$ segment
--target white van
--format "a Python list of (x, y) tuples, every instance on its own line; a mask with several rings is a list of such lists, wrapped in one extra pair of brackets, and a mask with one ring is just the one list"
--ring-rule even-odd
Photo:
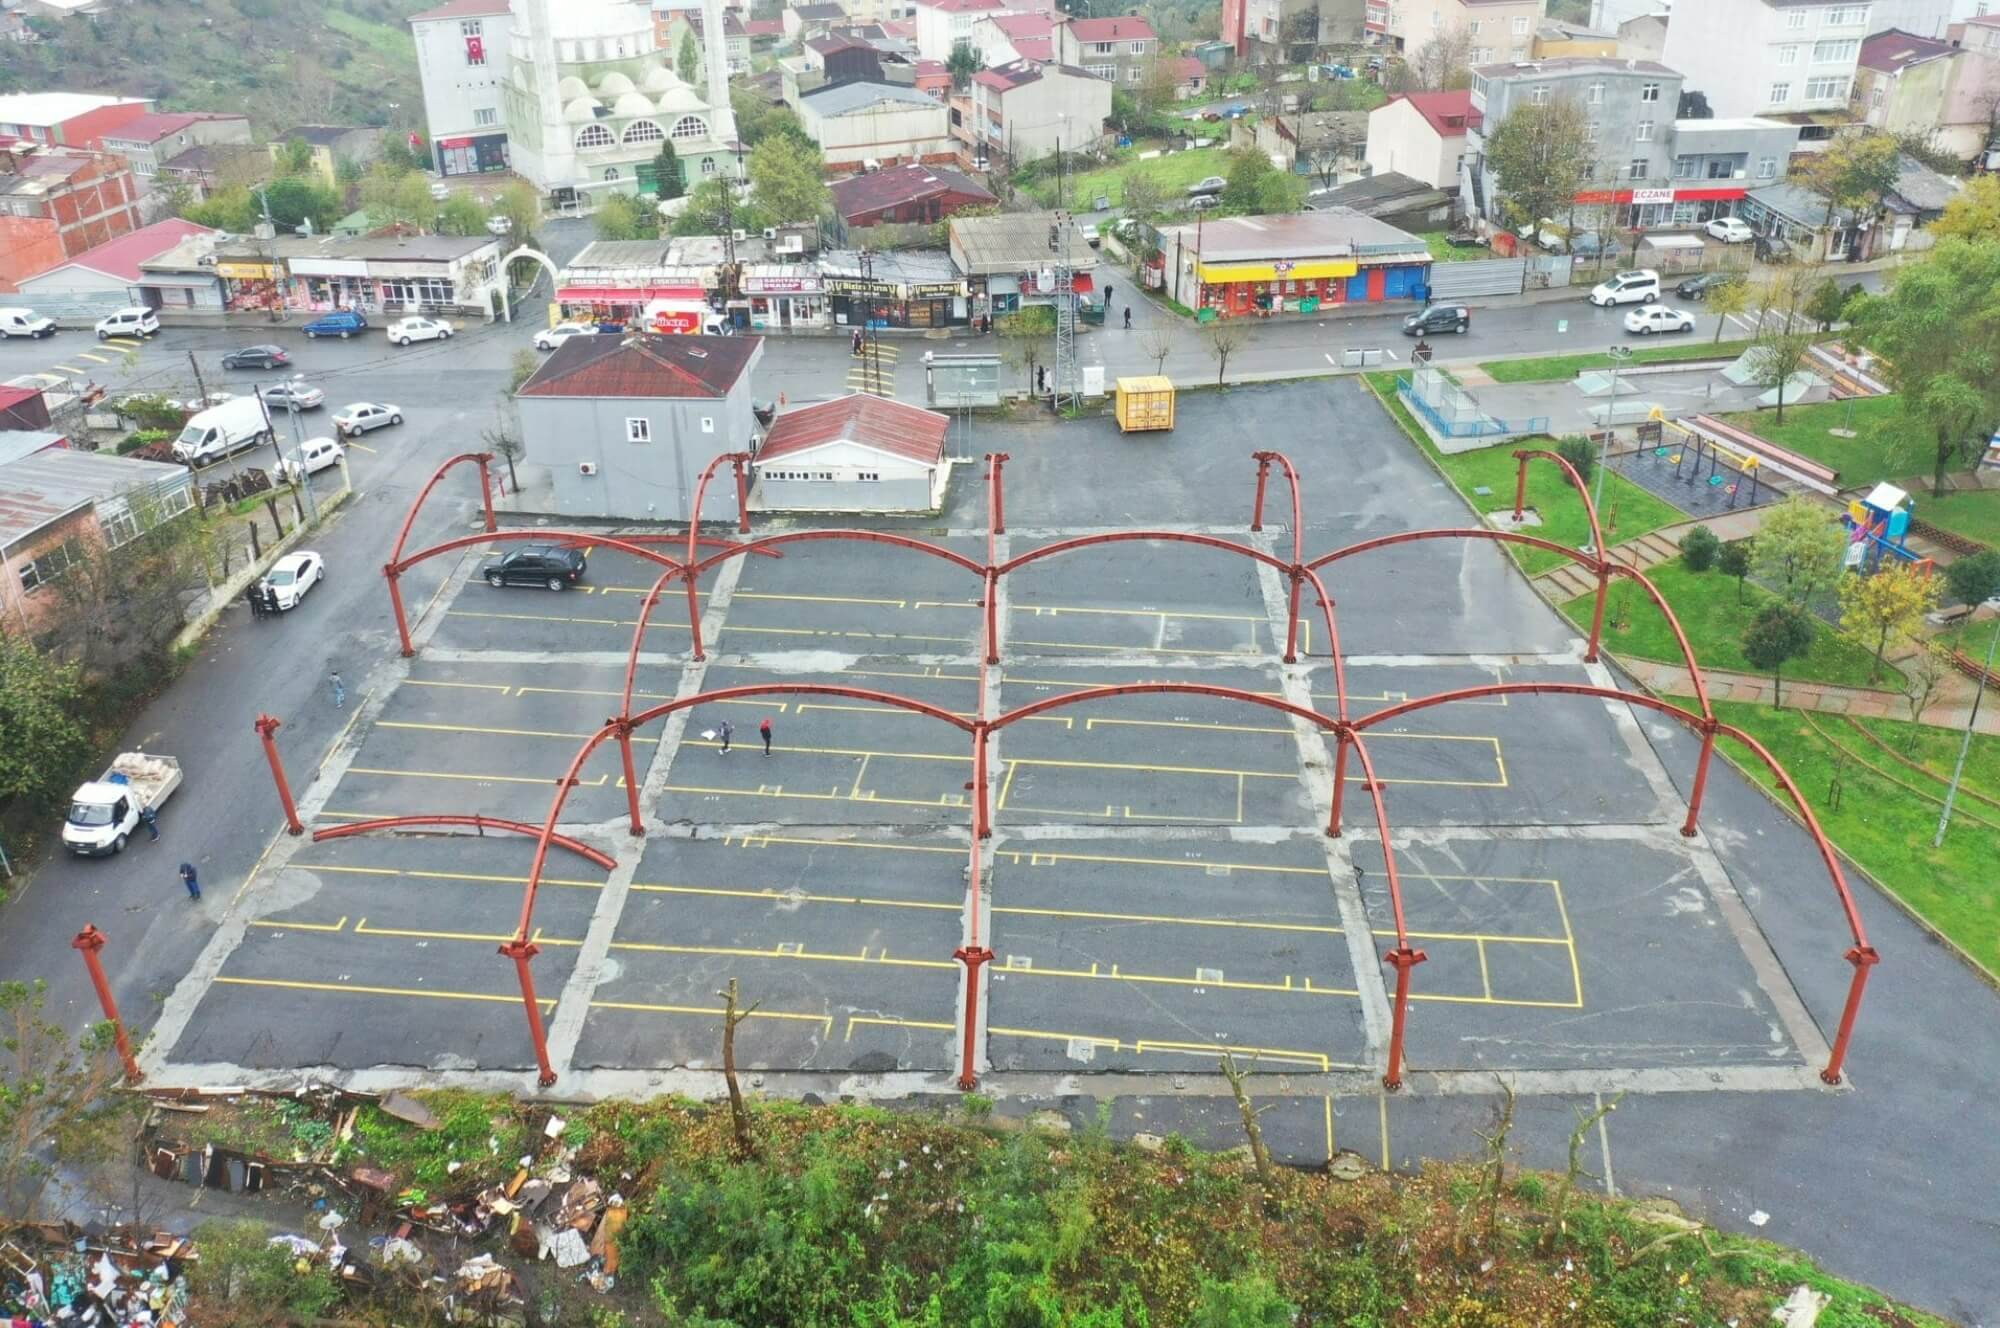
[(1631, 270), (1617, 273), (1593, 289), (1587, 298), (1594, 306), (1605, 307), (1617, 304), (1658, 302), (1661, 297), (1660, 278), (1655, 270)]
[(57, 329), (53, 319), (36, 314), (33, 310), (24, 308), (0, 308), (0, 336), (8, 337), (25, 336), (38, 339), (53, 334)]
[(95, 326), (96, 338), (101, 341), (114, 336), (139, 337), (151, 337), (160, 331), (160, 323), (156, 312), (150, 308), (130, 307), (116, 312), (100, 320)]
[(175, 459), (191, 466), (201, 466), (268, 440), (270, 427), (263, 402), (258, 397), (244, 397), (231, 400), (194, 414), (171, 448)]

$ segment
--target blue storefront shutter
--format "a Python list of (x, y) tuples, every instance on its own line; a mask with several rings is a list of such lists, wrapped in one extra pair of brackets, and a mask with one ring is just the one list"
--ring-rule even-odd
[(1350, 301), (1366, 301), (1368, 297), (1367, 286), (1367, 275), (1365, 271), (1356, 274), (1347, 279), (1346, 298)]

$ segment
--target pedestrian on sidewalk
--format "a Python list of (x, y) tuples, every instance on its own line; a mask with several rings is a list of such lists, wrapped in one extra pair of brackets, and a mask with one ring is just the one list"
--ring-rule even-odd
[(330, 683), (333, 702), (337, 709), (344, 709), (344, 704), (346, 692), (339, 672), (335, 670), (330, 673)]
[(157, 810), (151, 806), (145, 806), (139, 812), (139, 819), (149, 833), (150, 841), (157, 842), (160, 838), (157, 822)]
[(253, 620), (261, 620), (265, 615), (265, 607), (261, 587), (253, 584), (246, 592), (246, 598)]
[(861, 356), (863, 344), (863, 332), (857, 327), (853, 332), (851, 338), (851, 355), (857, 357)]
[(1123, 309), (1123, 322), (1124, 330), (1130, 330), (1132, 325), (1132, 309), (1128, 306)]
[(1104, 300), (1107, 308), (1111, 307), (1113, 293), (1115, 288), (1111, 285), (1107, 284), (1104, 289)]
[(184, 861), (179, 867), (179, 875), (185, 886), (190, 898), (194, 900), (200, 900), (201, 894), (196, 869), (193, 864)]
[(720, 743), (720, 754), (729, 754), (733, 732), (733, 726), (725, 719), (719, 725), (717, 731)]
[(1036, 372), (1036, 392), (1038, 396), (1046, 393), (1047, 383), (1047, 372), (1045, 367), (1038, 366)]
[(759, 729), (763, 744), (763, 754), (768, 757), (772, 750), (773, 728), (772, 720), (767, 716), (761, 722)]

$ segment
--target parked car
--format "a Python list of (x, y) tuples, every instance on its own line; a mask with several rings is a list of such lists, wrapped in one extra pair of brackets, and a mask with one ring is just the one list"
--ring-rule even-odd
[(315, 339), (320, 336), (337, 336), (345, 340), (356, 333), (366, 331), (369, 325), (364, 315), (357, 310), (336, 310), (306, 323), (303, 330), (308, 339)]
[(1576, 257), (1592, 259), (1615, 257), (1622, 251), (1616, 236), (1603, 235), (1593, 231), (1584, 231), (1573, 234), (1568, 241), (1569, 252)]
[(260, 389), (260, 394), (268, 405), (274, 409), (283, 410), (297, 409), (302, 411), (319, 408), (324, 404), (325, 395), (322, 390), (299, 381), (294, 380), (269, 384)]
[(156, 811), (172, 794), (182, 781), (182, 770), (176, 758), (132, 751), (120, 753), (97, 778), (83, 784), (73, 793), (62, 834), (63, 845), (77, 856), (98, 856), (122, 853), (130, 837), (138, 833), (145, 811)]
[(1080, 234), (1090, 247), (1095, 248), (1101, 244), (1101, 235), (1099, 229), (1095, 224), (1085, 223), (1079, 227)]
[(25, 308), (0, 308), (0, 337), (25, 336), (36, 339), (52, 335), (57, 329), (54, 320)]
[(1699, 301), (1706, 299), (1709, 292), (1721, 286), (1741, 281), (1745, 278), (1741, 272), (1703, 272), (1676, 284), (1675, 292), (1680, 298)]
[(1733, 216), (1713, 219), (1706, 224), (1704, 228), (1707, 235), (1727, 243), (1740, 243), (1752, 240), (1755, 236), (1754, 230), (1741, 219)]
[(1191, 196), (1221, 193), (1228, 185), (1224, 177), (1211, 175), (1189, 187), (1188, 192)]
[(1615, 304), (1656, 302), (1661, 294), (1658, 272), (1648, 269), (1620, 271), (1591, 290), (1587, 298), (1594, 306), (1607, 307)]
[(554, 591), (564, 590), (575, 584), (585, 573), (587, 561), (583, 552), (577, 548), (549, 545), (525, 545), (487, 563), (482, 570), (483, 577), (492, 587), (515, 586), (541, 586)]
[(1461, 304), (1436, 304), (1406, 316), (1401, 329), (1406, 337), (1448, 332), (1463, 333), (1470, 329), (1470, 309)]
[(594, 334), (597, 328), (592, 324), (574, 321), (564, 321), (537, 333), (532, 340), (536, 350), (552, 351), (571, 338), (580, 335)]
[(454, 330), (452, 324), (445, 320), (411, 316), (396, 321), (388, 326), (388, 335), (393, 344), (406, 346), (415, 341), (450, 338)]
[(274, 592), (277, 606), (281, 611), (296, 608), (310, 589), (324, 578), (324, 565), (321, 557), (316, 551), (300, 550), (283, 556), (274, 563), (263, 579), (263, 584)]
[(281, 465), (285, 480), (294, 483), (338, 464), (344, 459), (344, 450), (335, 439), (321, 436), (305, 440), (300, 446), (295, 457), (286, 459)]
[(101, 341), (113, 336), (121, 336), (146, 338), (158, 334), (161, 326), (156, 312), (150, 308), (133, 307), (120, 310), (98, 321), (95, 327), (97, 339)]
[(429, 187), (432, 199), (436, 201), (445, 201), (450, 197), (451, 191), (449, 187), (441, 181), (433, 181)]
[(1691, 332), (1695, 329), (1696, 319), (1692, 313), (1660, 304), (1649, 304), (1625, 314), (1624, 324), (1627, 331), (1641, 335), (1660, 333)]
[(332, 420), (338, 434), (349, 437), (390, 425), (402, 425), (403, 419), (398, 406), (376, 403), (352, 403), (333, 413)]
[(503, 237), (511, 235), (513, 228), (513, 223), (511, 219), (505, 216), (491, 216), (486, 223), (486, 228), (489, 234)]
[(1216, 209), (1221, 205), (1219, 196), (1211, 194), (1202, 194), (1190, 198), (1188, 205), (1191, 210), (1203, 211)]
[(223, 369), (269, 369), (285, 367), (290, 364), (288, 353), (276, 345), (260, 344), (225, 353), (221, 359)]

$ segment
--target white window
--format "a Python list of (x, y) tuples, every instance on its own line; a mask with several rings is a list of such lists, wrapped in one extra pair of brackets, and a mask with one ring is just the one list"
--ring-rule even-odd
[(708, 135), (708, 126), (702, 118), (694, 115), (687, 115), (680, 118), (672, 128), (671, 137), (676, 140), (688, 140), (702, 138)]
[(1535, 105), (1543, 105), (1547, 103), (1549, 98), (1549, 88), (1545, 86), (1537, 86), (1530, 89), (1529, 96), (1530, 102)]
[(645, 417), (628, 417), (625, 421), (626, 436), (629, 443), (648, 443), (652, 442), (650, 419)]
[(857, 480), (870, 482), (879, 481), (880, 477), (879, 472), (858, 472), (856, 476)]
[(1629, 178), (1636, 180), (1648, 178), (1648, 161), (1643, 158), (1635, 158), (1630, 161), (1628, 170)]
[(1650, 121), (1641, 121), (1635, 128), (1634, 142), (1651, 142), (1653, 137), (1654, 122)]
[(1586, 133), (1586, 141), (1593, 144), (1598, 141), (1600, 126), (1597, 122), (1593, 121), (1587, 124)]
[(714, 417), (702, 417), (700, 421), (700, 425), (702, 433), (713, 433), (715, 430), (715, 421)]
[(1757, 178), (1762, 180), (1775, 178), (1777, 173), (1777, 160), (1773, 157), (1760, 158), (1757, 168)]
[(1086, 72), (1099, 79), (1115, 82), (1116, 68), (1114, 64), (1093, 64), (1086, 67)]
[(479, 19), (460, 21), (460, 27), (466, 65), (470, 67), (483, 67), (486, 63), (486, 55), (483, 38), (483, 24)]
[(475, 108), (473, 114), (474, 123), (476, 127), (489, 127), (498, 123), (498, 114), (496, 108), (485, 107), (487, 108)]
[(1491, 47), (1473, 47), (1470, 52), (1469, 58), (1474, 63), (1482, 63), (1489, 62), (1492, 57)]
[(1138, 82), (1140, 71), (1137, 66), (1128, 66), (1126, 70), (1126, 77), (1128, 82)]
[(1100, 56), (1113, 54), (1115, 49), (1115, 42), (1098, 42), (1093, 44), (1093, 53)]
[(1849, 39), (1847, 40), (1821, 41), (1814, 44), (1813, 51), (1813, 62), (1819, 64), (1852, 62), (1858, 54), (1859, 40)]
[(24, 591), (32, 591), (52, 580), (73, 565), (82, 561), (85, 555), (84, 547), (79, 540), (72, 538), (38, 558), (22, 565), (19, 570), (19, 577)]
[(1809, 11), (1802, 9), (1794, 9), (1787, 14), (1787, 27), (1791, 29), (1802, 29), (1806, 27), (1809, 19)]
[(1529, 33), (1529, 19), (1525, 16), (1517, 16), (1512, 19), (1511, 31), (1514, 36), (1523, 36)]
[(658, 143), (665, 139), (665, 134), (658, 124), (649, 120), (640, 120), (633, 123), (625, 129), (620, 140), (625, 146)]
[(1469, 24), (1469, 34), (1475, 37), (1481, 34), (1482, 26), (1482, 21), (1474, 19)]
[(1661, 85), (1656, 82), (1649, 82), (1641, 85), (1639, 100), (1643, 103), (1656, 103), (1660, 100)]
[(1777, 48), (1776, 64), (1780, 66), (1794, 66), (1798, 61), (1801, 48), (1798, 44), (1786, 44)]
[(1147, 47), (1147, 43), (1143, 40), (1136, 40), (1129, 43), (1129, 49), (1132, 54), (1137, 55), (1141, 55), (1145, 54)]
[(599, 124), (587, 125), (577, 133), (575, 143), (577, 149), (586, 151), (608, 149), (616, 144), (609, 128)]
[(700, 174), (707, 176), (716, 174), (717, 169), (715, 159), (711, 157), (702, 157), (700, 167)]
[(1676, 179), (1694, 178), (1697, 166), (1696, 158), (1689, 156), (1678, 156), (1675, 161), (1674, 170), (1674, 175)]
[(379, 282), (383, 304), (422, 305), (446, 305), (454, 303), (455, 297), (453, 284), (448, 278), (425, 277), (412, 279), (386, 279)]
[(1809, 100), (1830, 99), (1845, 99), (1851, 82), (1847, 77), (1823, 77), (1809, 80), (1806, 85), (1806, 95)]
[(1828, 26), (1844, 26), (1866, 24), (1869, 11), (1868, 5), (1835, 8), (1828, 11), (1824, 23)]
[(1602, 80), (1591, 83), (1588, 87), (1586, 99), (1588, 104), (1594, 105), (1603, 104), (1606, 85)]
[(1791, 84), (1787, 82), (1778, 82), (1771, 85), (1767, 104), (1774, 105), (1780, 105), (1790, 100)]

